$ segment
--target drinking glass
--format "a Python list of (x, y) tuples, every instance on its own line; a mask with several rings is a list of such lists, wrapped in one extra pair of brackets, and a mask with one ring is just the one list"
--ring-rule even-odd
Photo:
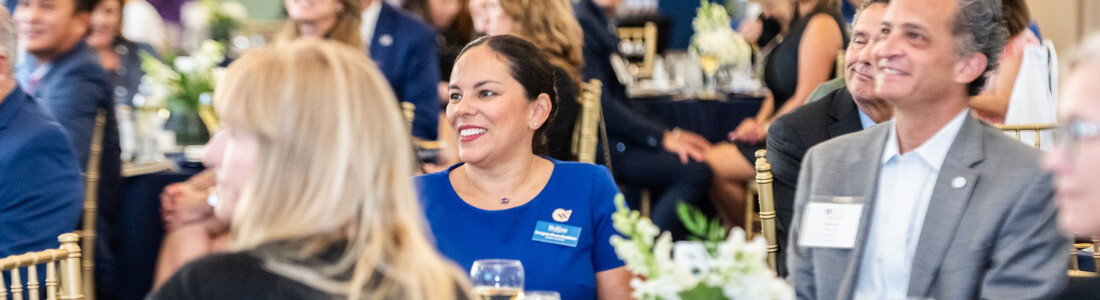
[(521, 262), (517, 260), (503, 259), (486, 259), (474, 261), (470, 273), (472, 283), (476, 297), (481, 300), (513, 300), (518, 299), (523, 294), (524, 282), (524, 271)]
[(554, 291), (525, 291), (522, 300), (561, 300), (559, 293)]

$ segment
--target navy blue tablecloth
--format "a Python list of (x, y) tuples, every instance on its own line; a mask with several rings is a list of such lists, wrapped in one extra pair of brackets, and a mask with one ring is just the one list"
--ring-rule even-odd
[(763, 99), (759, 97), (742, 97), (731, 95), (725, 100), (702, 100), (696, 99), (674, 100), (670, 98), (641, 98), (633, 100), (642, 104), (653, 115), (665, 123), (699, 134), (713, 143), (727, 140), (728, 133), (736, 129), (743, 119), (755, 116), (760, 109)]
[(156, 262), (164, 235), (164, 229), (160, 214), (161, 206), (159, 195), (168, 184), (184, 181), (203, 170), (201, 165), (182, 164), (179, 172), (167, 171), (124, 178), (124, 195), (118, 239), (119, 245), (115, 261), (116, 279), (109, 287), (100, 287), (113, 289), (119, 299), (143, 299), (151, 289)]

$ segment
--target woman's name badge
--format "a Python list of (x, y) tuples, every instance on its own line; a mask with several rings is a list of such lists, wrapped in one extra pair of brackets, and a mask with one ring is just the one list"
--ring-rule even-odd
[(572, 247), (576, 247), (578, 243), (582, 228), (580, 227), (554, 223), (543, 221), (538, 221), (533, 235), (532, 240), (536, 241)]
[(798, 244), (803, 247), (842, 248), (849, 249), (854, 246), (864, 204), (852, 204), (811, 202), (807, 204)]

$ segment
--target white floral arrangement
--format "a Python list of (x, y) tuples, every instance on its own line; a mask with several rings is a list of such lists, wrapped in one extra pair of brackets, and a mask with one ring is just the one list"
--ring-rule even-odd
[(697, 10), (697, 14), (692, 23), (695, 33), (691, 39), (690, 49), (695, 53), (701, 56), (715, 56), (721, 65), (736, 65), (750, 62), (752, 49), (742, 36), (731, 28), (729, 15), (724, 6), (710, 3), (706, 0), (701, 0), (700, 6)]
[(766, 264), (766, 243), (760, 236), (746, 242), (745, 233), (739, 228), (732, 230), (728, 236), (717, 220), (708, 221), (698, 210), (682, 204), (679, 208), (680, 218), (692, 233), (706, 236), (700, 241), (673, 243), (669, 232), (661, 233), (651, 220), (627, 208), (623, 198), (620, 194), (615, 200), (617, 210), (612, 216), (614, 228), (623, 236), (611, 236), (611, 243), (629, 271), (636, 276), (630, 282), (634, 299), (653, 300), (705, 299), (745, 299), (778, 300), (795, 299), (793, 288), (785, 281), (779, 278)]
[(210, 40), (205, 40), (197, 51), (189, 56), (179, 56), (169, 59), (170, 64), (165, 63), (148, 53), (144, 52), (140, 53), (142, 60), (141, 67), (145, 74), (141, 80), (146, 89), (145, 102), (138, 105), (149, 107), (164, 107), (173, 112), (194, 112), (199, 110), (201, 96), (214, 90), (216, 81), (225, 70), (218, 65), (225, 59), (224, 53), (225, 49), (220, 43)]

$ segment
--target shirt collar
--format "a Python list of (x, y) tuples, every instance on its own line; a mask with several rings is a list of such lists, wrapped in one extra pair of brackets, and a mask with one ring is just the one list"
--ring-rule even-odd
[[(934, 170), (939, 171), (954, 140), (960, 130), (970, 109), (964, 109), (954, 118), (940, 129), (928, 140), (905, 156), (912, 155), (916, 155), (920, 158)], [(881, 164), (885, 164), (895, 157), (901, 157), (899, 149), (895, 122), (890, 122), (891, 126), (881, 160)]]
[(365, 45), (369, 46), (375, 30), (380, 14), (383, 0), (379, 0), (374, 2), (369, 6), (364, 9), (361, 13), (361, 19), (360, 30), (361, 36)]
[(860, 119), (861, 125), (863, 129), (866, 129), (878, 124), (865, 113), (861, 110), (857, 108), (857, 111)]

